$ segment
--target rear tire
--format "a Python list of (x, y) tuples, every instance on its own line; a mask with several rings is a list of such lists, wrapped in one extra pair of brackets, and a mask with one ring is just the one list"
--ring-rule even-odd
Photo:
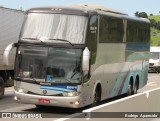
[(129, 96), (133, 94), (133, 87), (131, 83), (131, 81), (128, 86), (128, 89), (127, 96)]
[(4, 85), (4, 81), (1, 77), (0, 79), (0, 98), (1, 100), (4, 96), (5, 86)]
[(138, 88), (138, 81), (136, 77), (135, 85), (133, 90), (133, 94), (137, 94)]

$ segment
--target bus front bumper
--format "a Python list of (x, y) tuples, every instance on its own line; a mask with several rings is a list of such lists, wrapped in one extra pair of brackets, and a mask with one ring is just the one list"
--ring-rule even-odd
[(32, 104), (39, 105), (52, 106), (63, 107), (74, 108), (78, 108), (82, 107), (81, 103), (80, 98), (79, 96), (72, 97), (68, 97), (52, 96), (47, 96), (37, 95), (33, 95), (29, 94), (21, 93), (15, 91), (15, 95), (14, 100), (19, 103)]

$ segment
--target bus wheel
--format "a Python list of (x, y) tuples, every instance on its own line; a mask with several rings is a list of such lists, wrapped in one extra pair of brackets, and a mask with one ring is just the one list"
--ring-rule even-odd
[(2, 78), (0, 78), (0, 98), (1, 100), (4, 96), (4, 92), (5, 88), (4, 86), (4, 82)]
[(38, 108), (46, 108), (48, 106), (40, 105), (34, 105)]
[(133, 87), (131, 83), (131, 81), (128, 86), (128, 89), (127, 96), (129, 96), (133, 94)]
[(97, 106), (100, 102), (101, 96), (100, 91), (97, 90), (99, 89), (96, 89), (94, 94), (94, 98), (93, 102), (92, 107)]
[(137, 94), (138, 86), (138, 79), (136, 77), (136, 80), (135, 85), (133, 90), (133, 94)]

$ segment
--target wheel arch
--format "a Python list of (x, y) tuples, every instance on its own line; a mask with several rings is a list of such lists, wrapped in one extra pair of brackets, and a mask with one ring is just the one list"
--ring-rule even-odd
[(99, 80), (94, 84), (94, 88), (92, 94), (92, 99), (94, 97), (94, 93), (96, 90), (97, 88), (99, 91), (100, 95), (102, 95), (102, 86), (100, 81)]

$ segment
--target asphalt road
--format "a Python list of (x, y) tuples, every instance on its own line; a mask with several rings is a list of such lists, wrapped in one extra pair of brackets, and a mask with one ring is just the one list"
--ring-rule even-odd
[[(82, 109), (76, 110), (67, 108), (51, 107), (47, 107), (42, 109), (38, 108), (37, 109), (34, 105), (24, 104), (15, 103), (13, 99), (14, 94), (13, 89), (13, 87), (9, 88), (6, 88), (5, 93), (4, 99), (0, 100), (0, 112), (20, 112), (31, 113), (42, 114), (46, 117), (51, 117), (49, 118), (55, 119), (65, 117), (72, 114), (76, 113), (88, 108), (89, 107), (86, 107)], [(153, 73), (149, 73), (148, 81), (147, 85), (143, 88), (139, 90), (138, 91), (138, 92), (142, 92), (156, 88), (160, 87), (160, 74)], [(118, 98), (113, 98), (115, 99), (108, 100), (102, 103), (104, 103), (109, 102), (117, 99)], [(52, 120), (48, 119), (50, 121)], [(122, 97), (117, 97), (120, 98)]]

